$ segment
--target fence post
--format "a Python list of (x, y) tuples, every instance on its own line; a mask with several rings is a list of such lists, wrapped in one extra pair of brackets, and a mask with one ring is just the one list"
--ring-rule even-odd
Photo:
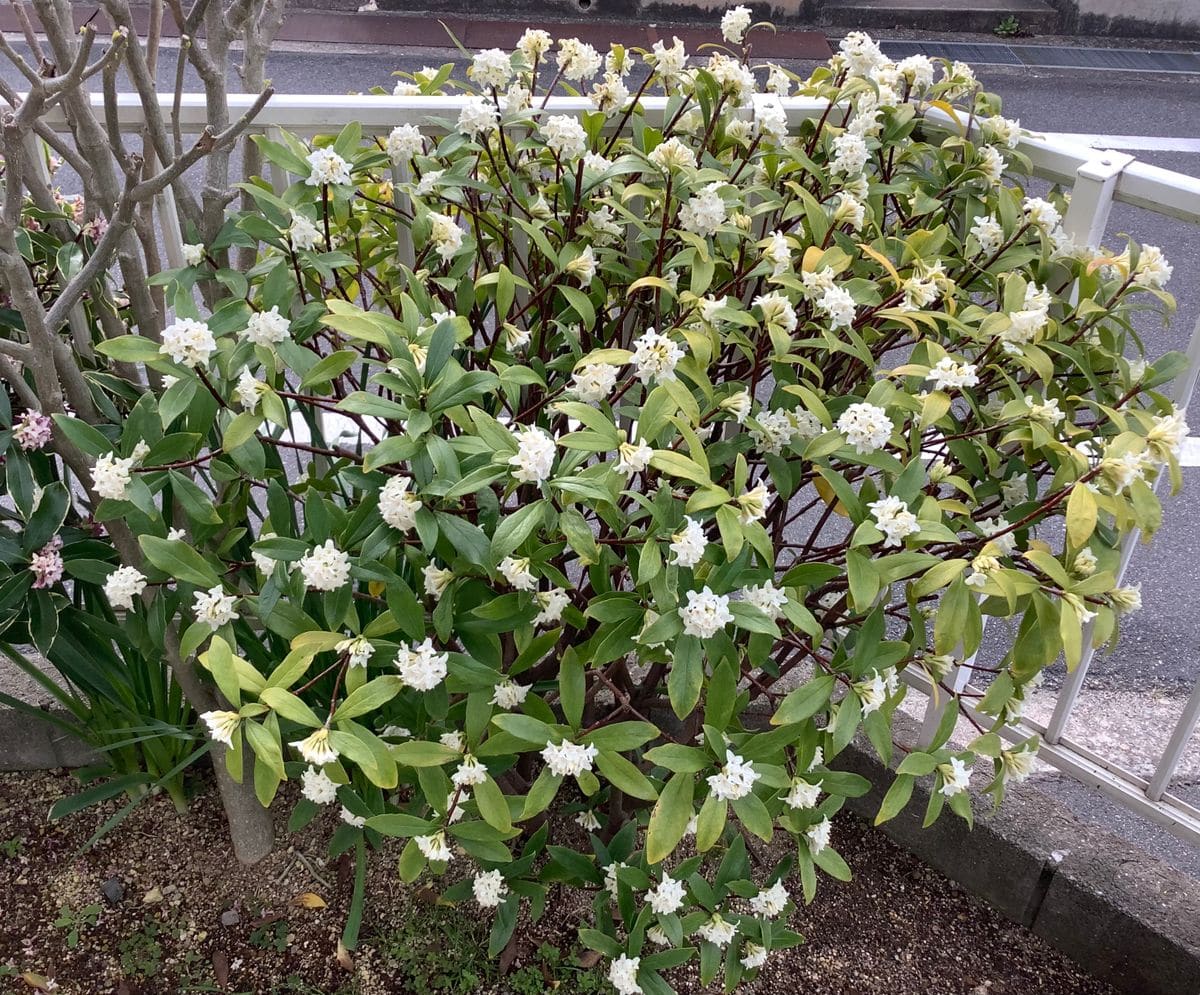
[[(1135, 158), (1125, 153), (1105, 151), (1078, 167), (1069, 206), (1063, 221), (1063, 228), (1076, 243), (1093, 248), (1099, 247), (1110, 215), (1117, 181), (1121, 173)], [(1043, 738), (1048, 743), (1057, 744), (1061, 739), (1074, 708), (1094, 654), (1092, 642), (1094, 623), (1084, 625), (1082, 654), (1078, 665), (1068, 674), (1060, 691)], [(1131, 533), (1122, 545), (1120, 565), (1117, 576), (1118, 584), (1132, 556), (1137, 535)]]

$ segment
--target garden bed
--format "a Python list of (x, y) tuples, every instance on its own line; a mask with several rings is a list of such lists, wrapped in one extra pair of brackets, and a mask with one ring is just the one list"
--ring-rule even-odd
[[(205, 789), (182, 819), (164, 797), (150, 800), (91, 851), (76, 852), (116, 804), (51, 825), (44, 818), (50, 804), (78, 787), (69, 774), (0, 774), (0, 893), (7, 897), (0, 933), (0, 991), (28, 992), (51, 977), (61, 994), (223, 992), (364, 995), (444, 993), (536, 995), (552, 989), (566, 995), (611, 991), (605, 981), (576, 967), (571, 911), (552, 897), (547, 917), (522, 932), (521, 951), (505, 978), (486, 954), (488, 920), (473, 906), (461, 910), (430, 905), (434, 893), (402, 886), (394, 870), (400, 847), (391, 844), (373, 860), (361, 943), (343, 967), (335, 956), (352, 885), (352, 866), (322, 859), (335, 808), (252, 870), (231, 863), (216, 795)], [(835, 821), (834, 842), (856, 875), (849, 885), (822, 879), (822, 900), (796, 914), (792, 925), (808, 937), (807, 945), (774, 954), (751, 991), (906, 995), (1027, 995), (1038, 990), (1064, 995), (1111, 995), (1112, 991), (1021, 927), (1011, 924), (845, 812)], [(672, 978), (681, 993), (701, 991), (690, 976)]]

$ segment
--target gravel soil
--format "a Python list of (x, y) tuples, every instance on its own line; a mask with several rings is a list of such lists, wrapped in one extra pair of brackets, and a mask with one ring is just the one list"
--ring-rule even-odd
[[(410, 990), (392, 959), (398, 927), (411, 938), (433, 894), (401, 885), (394, 870), (399, 848), (389, 845), (371, 862), (367, 906), (359, 948), (339, 962), (337, 949), (354, 876), (349, 861), (325, 861), (326, 840), (337, 819), (332, 809), (300, 834), (282, 839), (276, 852), (255, 868), (241, 868), (228, 856), (216, 792), (202, 786), (187, 816), (178, 816), (166, 798), (152, 798), (90, 851), (79, 849), (118, 805), (112, 802), (53, 824), (45, 818), (51, 804), (80, 787), (69, 774), (0, 774), (0, 980), (0, 992), (58, 991), (64, 995), (175, 995), (186, 992), (294, 993), (298, 995), (407, 995)], [(1112, 995), (1116, 993), (1022, 928), (1012, 924), (846, 813), (835, 822), (833, 843), (851, 865), (855, 880), (845, 885), (823, 878), (814, 904), (795, 913), (792, 924), (809, 942), (775, 956), (747, 992), (839, 995)], [(555, 904), (520, 947), (514, 969), (529, 963), (535, 946), (548, 942), (569, 956), (573, 941), (571, 917)], [(509, 995), (505, 979), (494, 975), (470, 995)], [(475, 908), (462, 911), (464, 936), (487, 928)], [(682, 995), (702, 992), (686, 968), (673, 980)]]

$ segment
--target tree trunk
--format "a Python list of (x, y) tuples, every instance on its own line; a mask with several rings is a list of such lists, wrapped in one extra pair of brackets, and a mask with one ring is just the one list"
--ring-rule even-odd
[(253, 787), (253, 763), (245, 763), (254, 754), (245, 749), (241, 784), (234, 780), (226, 765), (226, 747), (214, 742), (211, 757), (235, 855), (240, 862), (246, 865), (256, 864), (270, 854), (274, 845), (274, 825), (271, 811), (259, 802)]

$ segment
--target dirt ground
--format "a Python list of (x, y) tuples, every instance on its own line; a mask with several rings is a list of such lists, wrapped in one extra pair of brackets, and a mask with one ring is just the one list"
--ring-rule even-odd
[[(401, 885), (394, 869), (399, 848), (388, 847), (372, 861), (361, 945), (340, 965), (335, 954), (352, 888), (352, 864), (325, 860), (326, 842), (337, 817), (333, 809), (299, 835), (281, 838), (278, 851), (253, 869), (239, 867), (227, 855), (216, 792), (202, 789), (186, 817), (179, 817), (165, 797), (150, 799), (96, 847), (80, 854), (79, 847), (117, 806), (111, 803), (54, 824), (45, 820), (50, 804), (79, 787), (68, 773), (0, 774), (0, 992), (58, 991), (64, 995), (174, 995), (187, 992), (243, 992), (258, 995), (387, 995), (429, 991), (526, 995), (537, 973), (528, 965), (535, 944), (571, 956), (571, 923), (541, 922), (523, 957), (527, 964), (520, 987), (497, 974), (485, 955), (487, 925), (474, 908), (434, 914), (419, 892)], [(1116, 995), (1022, 927), (1014, 926), (848, 814), (836, 822), (833, 843), (853, 868), (854, 880), (846, 885), (823, 878), (814, 904), (797, 912), (791, 923), (809, 942), (775, 956), (748, 991), (760, 995)], [(450, 972), (476, 971), (478, 983), (413, 972), (413, 951), (425, 941), (451, 963)], [(540, 965), (548, 983), (531, 988), (568, 993), (612, 991), (592, 980), (560, 984)], [(686, 969), (674, 980), (682, 994), (701, 992)]]

